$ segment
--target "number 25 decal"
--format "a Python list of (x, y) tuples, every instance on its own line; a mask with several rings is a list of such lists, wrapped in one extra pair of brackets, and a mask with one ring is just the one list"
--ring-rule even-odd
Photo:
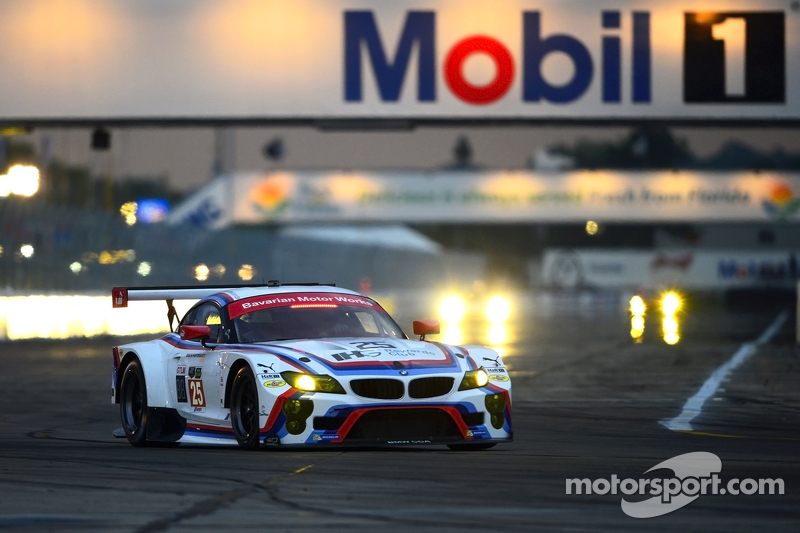
[(205, 407), (205, 398), (203, 388), (202, 380), (191, 379), (189, 380), (190, 398), (190, 405), (193, 407)]

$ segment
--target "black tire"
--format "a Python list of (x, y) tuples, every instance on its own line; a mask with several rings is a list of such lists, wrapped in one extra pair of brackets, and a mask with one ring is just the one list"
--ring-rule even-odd
[(232, 384), (230, 404), (232, 428), (237, 441), (242, 448), (254, 450), (259, 448), (260, 428), (259, 405), (258, 393), (254, 376), (249, 366), (244, 366), (237, 371)]
[(497, 443), (486, 443), (482, 444), (448, 444), (447, 447), (454, 451), (477, 451), (489, 449), (495, 446)]
[(142, 369), (139, 360), (135, 360), (125, 367), (120, 387), (120, 412), (123, 429), (127, 438), (131, 445), (138, 447), (147, 445), (147, 418), (148, 420), (146, 386)]

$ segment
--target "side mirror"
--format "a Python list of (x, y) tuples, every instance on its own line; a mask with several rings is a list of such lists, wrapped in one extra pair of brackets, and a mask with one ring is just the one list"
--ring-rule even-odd
[(420, 335), (420, 340), (425, 340), (425, 336), (429, 334), (440, 334), (440, 322), (437, 320), (418, 320), (413, 322), (413, 333), (416, 335)]
[(210, 338), (211, 334), (210, 327), (208, 326), (180, 326), (179, 330), (180, 338), (183, 340), (192, 340), (201, 339), (206, 340)]

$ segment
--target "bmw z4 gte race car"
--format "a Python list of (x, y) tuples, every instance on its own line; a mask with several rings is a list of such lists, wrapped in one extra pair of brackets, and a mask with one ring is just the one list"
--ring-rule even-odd
[(454, 449), (481, 449), (512, 440), (511, 385), (507, 370), (497, 352), (481, 346), (452, 346), (425, 340), (425, 336), (439, 332), (438, 321), (415, 321), (413, 328), (421, 340), (410, 340), (375, 300), (345, 289), (319, 285), (280, 285), (272, 282), (266, 286), (155, 288), (113, 288), (113, 307), (126, 307), (129, 300), (166, 300), (171, 331), (175, 299), (199, 299), (172, 332), (155, 340), (122, 345), (113, 348), (112, 403), (119, 403), (124, 434), (133, 446), (161, 443), (235, 444), (251, 450), (264, 446), (353, 446), (445, 444)]

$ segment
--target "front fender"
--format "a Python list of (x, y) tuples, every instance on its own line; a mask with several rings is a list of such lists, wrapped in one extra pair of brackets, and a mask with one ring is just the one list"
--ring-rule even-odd
[(117, 404), (118, 402), (119, 388), (125, 368), (129, 362), (135, 358), (139, 360), (144, 373), (147, 395), (147, 407), (154, 407), (175, 408), (171, 401), (166, 377), (168, 373), (168, 366), (170, 347), (161, 340), (118, 346), (120, 361), (119, 371), (117, 375)]

